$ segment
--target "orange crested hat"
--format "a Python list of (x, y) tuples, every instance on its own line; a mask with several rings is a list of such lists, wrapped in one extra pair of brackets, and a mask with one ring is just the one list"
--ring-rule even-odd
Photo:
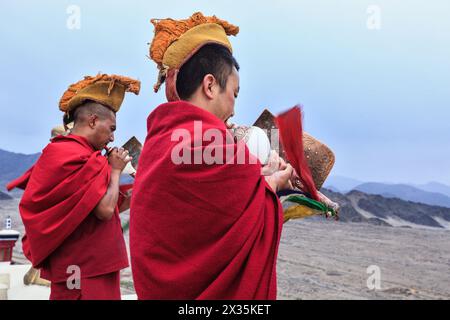
[(216, 43), (224, 46), (232, 52), (232, 46), (227, 36), (232, 35), (237, 35), (240, 28), (214, 16), (210, 17), (204, 16), (200, 11), (193, 14), (190, 18), (182, 20), (166, 19), (152, 19), (151, 22), (155, 28), (155, 34), (152, 42), (150, 46), (150, 58), (155, 61), (159, 70), (158, 80), (154, 87), (154, 91), (157, 92), (163, 82), (166, 82), (166, 94), (168, 101), (180, 100), (176, 90), (176, 78), (179, 70), (184, 63), (203, 46), (210, 43)]
[(125, 92), (131, 92), (137, 95), (140, 90), (140, 81), (127, 77), (116, 75), (99, 74), (96, 76), (85, 76), (84, 79), (73, 84), (65, 91), (59, 102), (59, 109), (67, 114), (68, 114), (86, 101), (89, 100), (99, 103), (111, 109), (112, 111), (117, 112), (120, 108), (124, 98)]

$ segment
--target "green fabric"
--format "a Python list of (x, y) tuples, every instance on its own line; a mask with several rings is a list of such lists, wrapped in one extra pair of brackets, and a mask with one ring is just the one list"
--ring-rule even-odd
[(297, 203), (301, 205), (304, 205), (310, 208), (326, 213), (330, 212), (332, 217), (337, 216), (335, 212), (332, 208), (328, 208), (327, 206), (322, 203), (306, 197), (298, 195), (291, 195), (286, 198), (286, 200)]

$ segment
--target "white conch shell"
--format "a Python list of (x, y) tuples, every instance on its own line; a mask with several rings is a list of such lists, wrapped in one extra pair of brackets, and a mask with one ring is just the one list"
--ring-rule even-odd
[(241, 141), (245, 142), (251, 154), (258, 158), (262, 165), (267, 165), (271, 151), (271, 147), (269, 139), (265, 131), (257, 126), (246, 127), (248, 126), (239, 126), (233, 125), (230, 130), (236, 141)]

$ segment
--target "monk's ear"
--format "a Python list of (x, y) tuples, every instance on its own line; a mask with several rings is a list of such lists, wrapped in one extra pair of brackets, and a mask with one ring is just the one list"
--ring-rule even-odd
[(203, 93), (207, 96), (208, 99), (213, 99), (215, 95), (217, 87), (217, 82), (215, 78), (212, 74), (207, 74), (203, 79), (202, 85), (202, 89)]
[(88, 123), (89, 127), (93, 129), (96, 125), (98, 120), (98, 116), (95, 114), (91, 114), (90, 116), (89, 114)]

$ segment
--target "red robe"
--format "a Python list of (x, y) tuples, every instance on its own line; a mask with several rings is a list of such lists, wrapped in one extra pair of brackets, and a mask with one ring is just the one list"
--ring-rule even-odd
[(34, 267), (42, 269), (41, 276), (55, 283), (65, 282), (73, 273), (67, 272), (67, 268), (72, 265), (80, 266), (81, 278), (90, 278), (116, 272), (128, 266), (128, 260), (117, 206), (115, 214), (109, 221), (100, 221), (92, 212), (106, 192), (110, 179), (111, 169), (106, 158), (93, 148), (84, 137), (70, 135), (56, 137), (43, 151), (36, 164), (21, 177), (7, 185), (8, 190), (18, 187), (25, 190), (19, 205), (20, 214), (25, 227), (26, 234), (23, 239), (23, 251)]
[[(277, 197), (260, 173), (261, 165), (244, 146), (246, 159), (253, 158), (253, 164), (236, 164), (236, 157), (229, 164), (175, 164), (172, 160), (171, 151), (182, 140), (170, 141), (174, 129), (185, 129), (193, 139), (185, 145), (191, 153), (207, 151), (209, 142), (194, 137), (194, 121), (202, 121), (202, 134), (211, 129), (217, 129), (224, 137), (228, 135), (232, 142), (223, 141), (218, 144), (224, 149), (230, 148), (236, 150), (236, 146), (222, 121), (210, 113), (184, 101), (162, 104), (149, 115), (147, 124), (148, 133), (139, 162), (131, 203), (130, 222), (130, 248), (134, 285), (139, 299), (276, 299), (277, 288), (276, 277), (276, 261), (282, 226), (282, 207)], [(223, 159), (228, 159), (223, 151)]]

